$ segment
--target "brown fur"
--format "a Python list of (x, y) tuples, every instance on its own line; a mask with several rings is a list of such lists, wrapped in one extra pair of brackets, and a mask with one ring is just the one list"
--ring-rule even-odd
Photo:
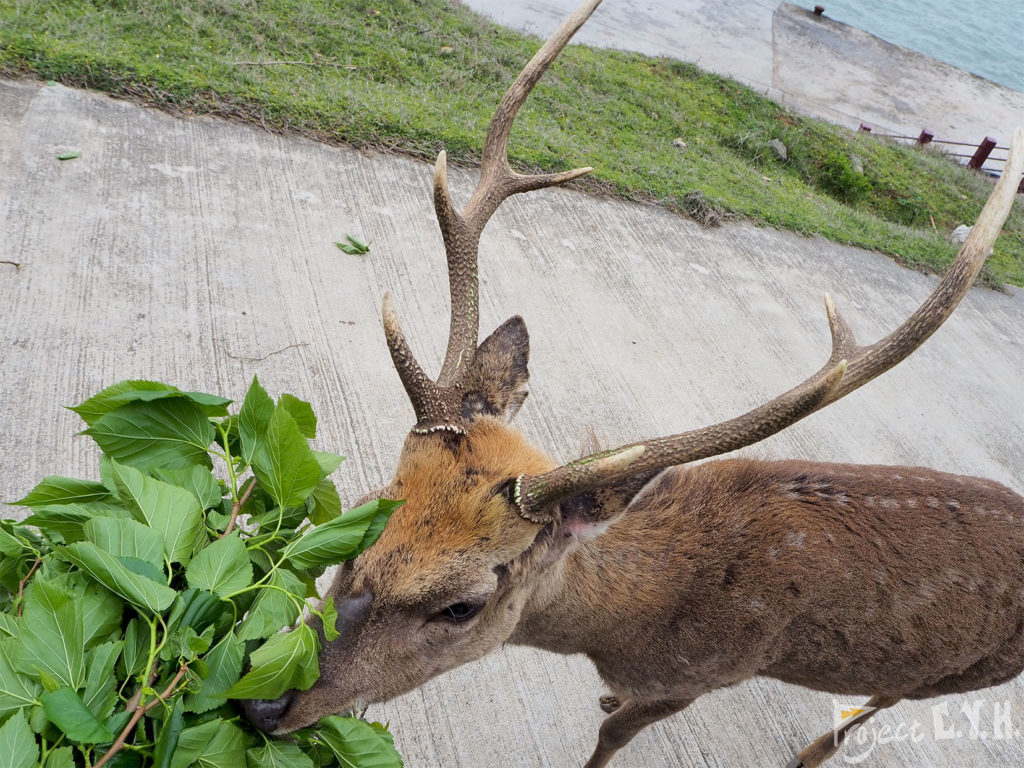
[[(872, 695), (888, 702), (975, 689), (1009, 680), (1024, 668), (1024, 499), (997, 483), (918, 468), (729, 460), (669, 469), (621, 499), (606, 530), (564, 505), (560, 523), (541, 527), (522, 519), (500, 489), (508, 478), (549, 468), (552, 463), (499, 420), (485, 416), (472, 425), (466, 438), (410, 434), (387, 495), (409, 499), (395, 514), (378, 543), (341, 574), (330, 592), (340, 607), (342, 637), (321, 654), (322, 678), (310, 692), (298, 692), (277, 730), (293, 730), (329, 713), (392, 697), (508, 642), (588, 656), (623, 705), (607, 719), (589, 768), (603, 766), (642, 726), (679, 710), (705, 692), (760, 674), (843, 695)], [(445, 605), (485, 598), (485, 609), (462, 625), (435, 619)], [(344, 605), (369, 590), (373, 605), (354, 631), (345, 631)], [(800, 756), (812, 767), (835, 751), (808, 747)]]

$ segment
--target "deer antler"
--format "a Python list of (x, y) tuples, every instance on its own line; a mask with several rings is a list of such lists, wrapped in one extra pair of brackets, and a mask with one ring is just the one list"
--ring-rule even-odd
[(434, 176), (434, 203), (446, 251), (451, 298), (450, 332), (446, 354), (438, 379), (434, 383), (425, 375), (406, 344), (389, 297), (385, 297), (383, 309), (385, 331), (393, 360), (416, 412), (419, 431), (443, 428), (460, 432), (461, 398), (460, 385), (462, 376), (470, 367), (477, 347), (479, 328), (478, 281), (477, 269), (479, 238), (488, 220), (503, 201), (511, 195), (564, 183), (590, 172), (592, 168), (580, 168), (561, 173), (525, 175), (514, 172), (508, 163), (507, 148), (510, 131), (519, 109), (536, 83), (572, 37), (602, 1), (588, 0), (567, 19), (533, 57), (504, 95), (490, 123), (483, 148), (480, 182), (462, 213), (458, 213), (448, 191), (446, 153), (442, 150), (437, 159)]
[(1004, 171), (958, 256), (933, 292), (899, 328), (873, 345), (859, 346), (849, 325), (838, 312), (829, 296), (824, 297), (832, 339), (832, 353), (823, 368), (793, 389), (739, 417), (718, 424), (664, 438), (640, 442), (581, 458), (547, 473), (517, 479), (515, 499), (523, 516), (539, 523), (554, 518), (553, 502), (638, 474), (726, 453), (759, 441), (839, 399), (896, 365), (909, 355), (940, 327), (959, 303), (981, 269), (1011, 209), (1024, 167), (1024, 129), (1016, 130)]

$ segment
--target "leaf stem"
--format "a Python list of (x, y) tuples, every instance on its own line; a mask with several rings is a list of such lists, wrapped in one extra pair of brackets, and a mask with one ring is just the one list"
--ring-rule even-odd
[(248, 499), (258, 481), (254, 476), (251, 482), (241, 497), (233, 503), (231, 516), (223, 534), (218, 538), (223, 538), (231, 533), (234, 528), (241, 508)]
[(182, 664), (177, 673), (163, 692), (159, 694), (151, 701), (142, 706), (141, 701), (136, 703), (132, 717), (111, 747), (92, 768), (100, 768), (105, 764), (118, 752), (124, 747), (128, 737), (141, 718), (159, 703), (164, 701), (173, 695), (175, 689), (188, 670), (188, 665)]
[(41, 563), (41, 557), (37, 555), (29, 571), (23, 579), (19, 583), (17, 595), (18, 607), (16, 616), (21, 616), (23, 607), (22, 600), (24, 589), (28, 581)]

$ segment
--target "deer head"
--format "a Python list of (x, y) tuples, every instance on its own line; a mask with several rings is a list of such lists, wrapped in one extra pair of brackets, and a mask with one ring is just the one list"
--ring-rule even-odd
[(413, 689), (438, 674), (484, 655), (506, 641), (525, 641), (524, 619), (545, 602), (550, 577), (580, 541), (598, 536), (621, 515), (647, 482), (664, 468), (732, 451), (763, 439), (840, 398), (897, 364), (928, 338), (951, 313), (977, 275), (1010, 209), (1024, 156), (1024, 132), (1015, 136), (1012, 160), (953, 265), (933, 293), (898, 329), (875, 344), (861, 346), (829, 298), (825, 307), (832, 336), (832, 352), (820, 370), (789, 391), (739, 417), (704, 428), (595, 453), (559, 467), (509, 425), (527, 396), (529, 339), (523, 319), (513, 316), (479, 345), (477, 247), (485, 223), (508, 195), (567, 182), (590, 171), (589, 167), (551, 175), (520, 175), (510, 169), (506, 147), (514, 117), (535, 83), (601, 0), (587, 0), (548, 40), (507, 91), (490, 124), (483, 152), (480, 182), (464, 210), (457, 212), (449, 194), (444, 151), (438, 158), (434, 174), (434, 202), (446, 250), (451, 296), (450, 337), (438, 379), (426, 376), (405, 342), (390, 295), (383, 299), (383, 325), (391, 356), (414, 409), (416, 422), (406, 438), (393, 481), (367, 496), (405, 499), (374, 546), (339, 571), (328, 592), (337, 605), (339, 638), (324, 645), (320, 658), (321, 678), (310, 690), (291, 693), (274, 702), (248, 702), (248, 717), (265, 730), (283, 733), (309, 725), (325, 715), (382, 701)]

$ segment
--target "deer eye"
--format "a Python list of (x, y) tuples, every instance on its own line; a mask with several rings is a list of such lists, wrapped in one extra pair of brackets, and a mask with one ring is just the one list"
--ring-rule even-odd
[(448, 606), (434, 616), (434, 620), (445, 621), (452, 623), (461, 623), (467, 621), (477, 614), (483, 607), (485, 603), (478, 603), (460, 602)]

